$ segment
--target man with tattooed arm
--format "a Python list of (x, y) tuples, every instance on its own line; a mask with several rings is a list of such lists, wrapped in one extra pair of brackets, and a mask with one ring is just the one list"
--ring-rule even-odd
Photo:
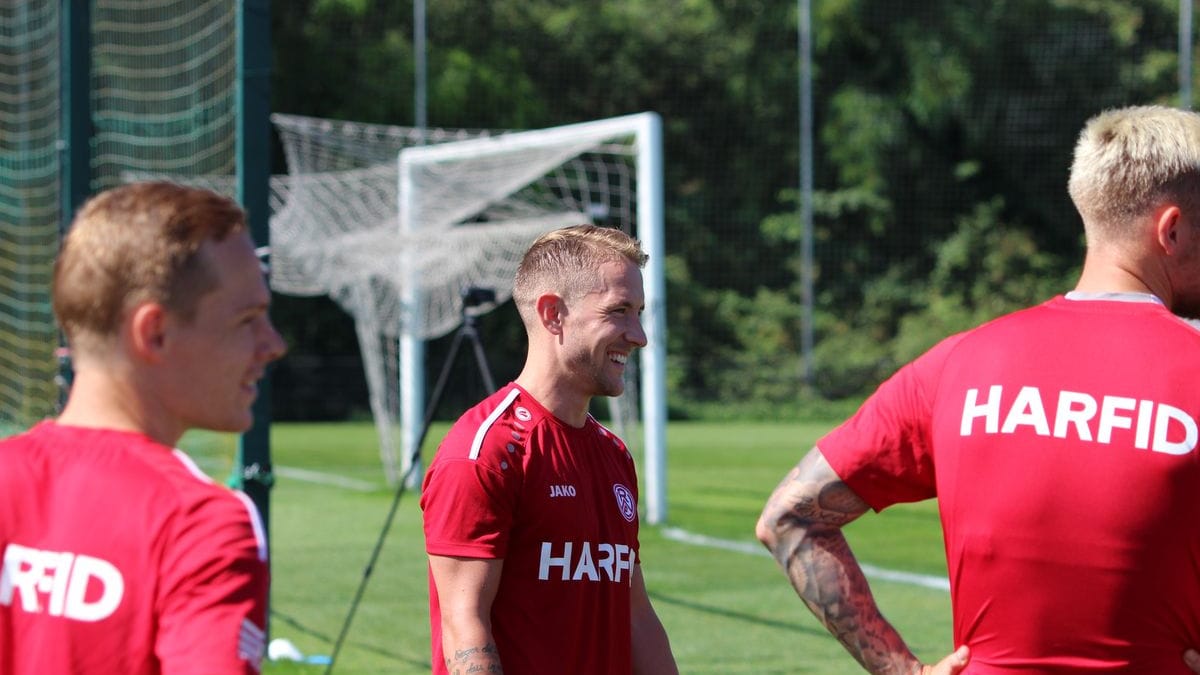
[[(1200, 672), (1200, 660), (1190, 646), (1200, 645), (1200, 463), (1197, 448), (1200, 393), (1200, 332), (1179, 317), (1200, 317), (1200, 114), (1149, 105), (1103, 112), (1086, 123), (1076, 146), (1068, 187), (1083, 223), (1088, 251), (1075, 290), (942, 341), (882, 384), (853, 417), (821, 439), (773, 492), (757, 524), (757, 534), (783, 568), (800, 597), (867, 672), (876, 673), (991, 675), (1105, 673), (1164, 675)], [(954, 652), (933, 666), (920, 663), (880, 612), (841, 529), (868, 510), (937, 497), (939, 501), (952, 594)]]

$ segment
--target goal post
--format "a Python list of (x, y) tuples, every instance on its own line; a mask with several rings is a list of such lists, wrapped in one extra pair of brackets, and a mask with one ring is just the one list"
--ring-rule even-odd
[[(640, 353), (640, 404), (644, 438), (643, 480), (646, 521), (653, 524), (666, 521), (666, 324), (661, 119), (656, 113), (646, 112), (616, 118), (401, 149), (398, 158), (398, 225), (402, 236), (415, 236), (426, 230), (448, 227), (544, 177), (548, 167), (617, 141), (632, 139), (630, 147), (636, 167), (636, 235), (649, 256), (644, 273), (646, 300), (643, 322), (648, 344)], [(418, 451), (425, 413), (423, 312), (426, 307), (416, 265), (401, 261), (401, 267), (410, 278), (402, 285), (399, 335), (400, 421), (403, 437), (400, 472), (419, 481), (420, 467), (410, 466)], [(472, 172), (455, 173), (454, 168), (470, 164)], [(401, 255), (415, 255), (411, 249)]]

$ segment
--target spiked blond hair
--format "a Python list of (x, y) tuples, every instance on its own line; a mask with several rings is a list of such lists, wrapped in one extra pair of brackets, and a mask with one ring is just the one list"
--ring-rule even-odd
[(570, 300), (587, 293), (596, 281), (598, 268), (605, 263), (628, 260), (643, 268), (647, 257), (636, 240), (618, 229), (591, 225), (579, 225), (551, 231), (539, 237), (525, 253), (516, 273), (513, 291), (514, 301), (527, 328), (536, 324), (536, 302), (538, 297), (546, 293), (556, 293)]
[(1076, 147), (1068, 185), (1069, 193), (1084, 222), (1088, 241), (1125, 241), (1135, 233), (1128, 225), (1131, 220), (1147, 215), (1156, 207), (1168, 201), (1193, 211), (1200, 202), (1200, 114), (1161, 106), (1136, 106), (1106, 111), (1089, 120), (1080, 134)]

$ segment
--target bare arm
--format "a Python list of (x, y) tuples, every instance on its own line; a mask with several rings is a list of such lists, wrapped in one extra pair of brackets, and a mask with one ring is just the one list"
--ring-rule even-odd
[(633, 671), (634, 675), (678, 675), (678, 670), (669, 643), (667, 635), (649, 599), (640, 564), (634, 566), (631, 590), (631, 616)]
[(430, 567), (438, 597), (441, 614), (443, 656), (450, 675), (463, 675), (467, 673), (502, 673), (503, 669), (491, 629), (490, 612), (499, 584), (503, 560), (450, 557), (430, 555)]
[(965, 667), (968, 655), (964, 646), (934, 666), (922, 665), (879, 610), (860, 567), (843, 535), (841, 527), (861, 516), (869, 506), (839, 478), (817, 448), (813, 448), (776, 489), (769, 499), (757, 524), (756, 533), (784, 570), (800, 597), (814, 614), (868, 672), (875, 674), (933, 675), (957, 673)]

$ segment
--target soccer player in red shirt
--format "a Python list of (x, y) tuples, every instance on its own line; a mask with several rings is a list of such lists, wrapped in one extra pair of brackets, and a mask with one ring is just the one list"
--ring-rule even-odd
[(435, 675), (475, 672), (506, 672), (524, 675), (669, 675), (678, 673), (667, 636), (648, 598), (638, 555), (637, 481), (633, 461), (623, 442), (587, 414), (593, 396), (616, 396), (622, 392), (627, 357), (647, 340), (639, 320), (644, 303), (641, 271), (645, 258), (636, 241), (616, 229), (580, 225), (541, 236), (526, 253), (517, 271), (513, 297), (529, 335), (527, 361), (518, 378), (464, 414), (444, 439), (426, 475), (421, 502), (429, 561), (433, 668)]
[(189, 427), (240, 432), (252, 424), (250, 408), (265, 367), (286, 349), (267, 316), (269, 293), (239, 206), (212, 192), (163, 183), (137, 183), (102, 192), (83, 206), (65, 239), (53, 273), (53, 308), (71, 346), (75, 377), (62, 415), (0, 443), (0, 670), (8, 675), (57, 673), (79, 675), (238, 674), (259, 672), (263, 651), (268, 573), (266, 544), (257, 512), (245, 495), (213, 483), (174, 445)]
[[(868, 672), (876, 673), (1118, 673), (1138, 675), (1189, 673), (1184, 650), (1200, 643), (1200, 460), (1196, 443), (1200, 404), (1200, 332), (1179, 317), (1200, 317), (1200, 114), (1161, 107), (1134, 107), (1105, 112), (1091, 119), (1078, 137), (1068, 188), (1084, 224), (1088, 253), (1074, 291), (945, 340), (897, 372), (846, 422), (821, 439), (773, 493), (756, 528), (804, 601)], [(936, 497), (939, 501), (952, 594), (955, 653), (933, 667), (920, 664), (878, 609), (840, 528), (870, 509)]]

